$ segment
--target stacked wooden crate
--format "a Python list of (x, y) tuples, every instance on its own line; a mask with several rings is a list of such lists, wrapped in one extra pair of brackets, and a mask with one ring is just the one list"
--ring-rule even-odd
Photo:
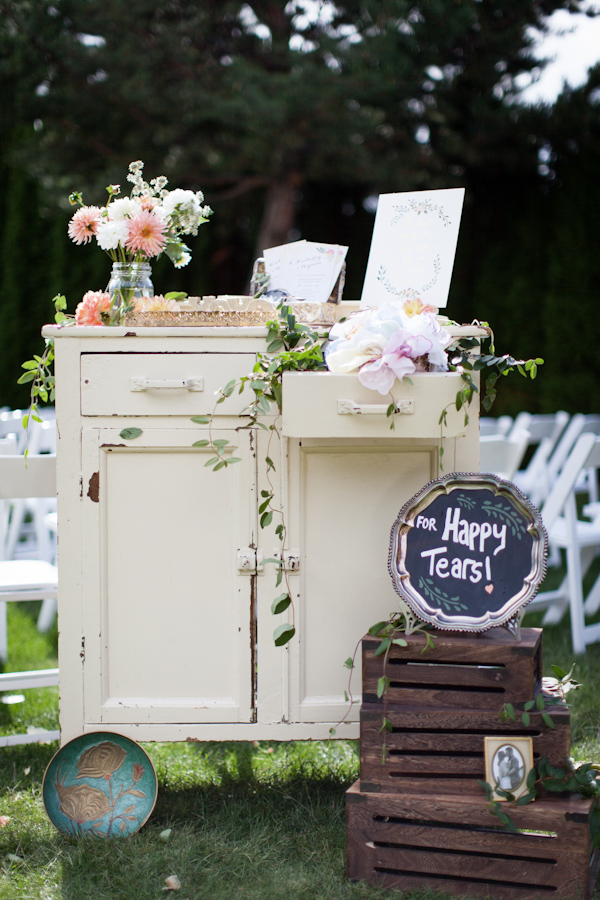
[[(348, 878), (406, 890), (432, 888), (454, 895), (499, 898), (590, 897), (596, 873), (596, 854), (593, 860), (589, 835), (590, 801), (571, 795), (546, 795), (527, 805), (511, 808), (510, 815), (519, 833), (507, 831), (490, 812), (488, 802), (478, 780), (485, 781), (484, 736), (532, 737), (535, 766), (546, 755), (553, 765), (561, 765), (570, 753), (569, 712), (565, 702), (552, 706), (553, 730), (544, 723), (540, 711), (532, 711), (529, 726), (524, 726), (518, 710), (542, 690), (542, 629), (523, 629), (520, 642), (502, 628), (481, 634), (431, 632), (435, 646), (424, 651), (425, 638), (417, 633), (406, 638), (408, 647), (393, 647), (388, 656), (385, 675), (391, 680), (384, 700), (377, 697), (377, 683), (383, 672), (381, 656), (374, 656), (380, 641), (367, 636), (363, 641), (363, 700), (361, 712), (361, 739), (360, 778), (347, 793)], [(499, 711), (503, 703), (511, 703), (517, 710), (516, 721), (501, 722)], [(384, 715), (392, 729), (382, 728)]]

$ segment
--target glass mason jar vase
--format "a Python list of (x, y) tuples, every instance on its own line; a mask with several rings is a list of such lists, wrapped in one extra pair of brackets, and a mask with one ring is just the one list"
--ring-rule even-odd
[(110, 296), (110, 305), (107, 313), (102, 313), (102, 317), (105, 324), (112, 325), (122, 324), (126, 313), (135, 309), (135, 298), (151, 298), (154, 294), (154, 289), (151, 277), (151, 267), (149, 262), (136, 262), (124, 263), (114, 262), (107, 290)]

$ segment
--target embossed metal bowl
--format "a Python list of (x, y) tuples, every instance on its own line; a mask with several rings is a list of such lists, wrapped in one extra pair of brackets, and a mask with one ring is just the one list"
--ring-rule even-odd
[(102, 837), (125, 837), (139, 830), (151, 815), (157, 797), (157, 778), (152, 762), (142, 747), (125, 736), (108, 732), (96, 732), (78, 737), (63, 746), (55, 755), (49, 764), (44, 775), (42, 795), (47, 815), (58, 830), (69, 835), (96, 835)]

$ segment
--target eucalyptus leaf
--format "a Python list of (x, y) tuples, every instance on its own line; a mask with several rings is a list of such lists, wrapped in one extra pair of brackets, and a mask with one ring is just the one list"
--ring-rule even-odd
[(381, 699), (383, 695), (387, 692), (390, 684), (390, 679), (386, 676), (382, 676), (378, 678), (377, 691), (377, 696)]
[(283, 646), (291, 640), (295, 633), (295, 628), (288, 624), (283, 624), (274, 629), (273, 636), (274, 642), (276, 646)]
[(287, 609), (291, 604), (291, 598), (288, 592), (280, 595), (274, 599), (271, 606), (271, 610), (272, 614), (276, 615), (281, 613)]
[(211, 420), (209, 416), (194, 416), (190, 418), (193, 423), (197, 424), (209, 424)]
[(136, 438), (142, 435), (143, 430), (138, 427), (128, 427), (121, 430), (120, 435), (121, 438), (127, 440), (131, 440)]

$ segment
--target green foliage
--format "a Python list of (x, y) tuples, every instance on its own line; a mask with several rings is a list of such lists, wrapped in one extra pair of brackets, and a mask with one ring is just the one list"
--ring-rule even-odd
[[(276, 468), (270, 454), (270, 448), (273, 437), (279, 436), (278, 423), (282, 410), (282, 377), (286, 371), (313, 371), (325, 368), (323, 348), (327, 337), (296, 321), (292, 308), (282, 301), (278, 307), (279, 317), (267, 323), (267, 354), (258, 353), (253, 372), (237, 381), (232, 379), (218, 393), (218, 398), (211, 414), (191, 417), (195, 424), (208, 425), (208, 437), (193, 443), (193, 447), (210, 450), (214, 454), (204, 464), (215, 472), (241, 461), (241, 458), (228, 455), (231, 448), (229, 440), (213, 437), (216, 408), (237, 391), (241, 394), (247, 389), (253, 392), (253, 401), (239, 413), (245, 419), (240, 429), (260, 428), (270, 433), (265, 457), (266, 477), (270, 488), (261, 490), (261, 500), (258, 511), (260, 528), (269, 528), (277, 516), (275, 533), (280, 545), (277, 558), (263, 560), (263, 565), (274, 563), (277, 567), (276, 584), (278, 588), (285, 579), (287, 591), (273, 600), (271, 610), (276, 616), (291, 608), (292, 623), (278, 625), (273, 636), (276, 646), (285, 646), (295, 635), (295, 611), (283, 561), (286, 547), (287, 529), (282, 509), (274, 505), (275, 490), (269, 476)], [(261, 419), (266, 416), (275, 416), (268, 426)]]
[[(32, 360), (26, 361), (20, 365), (25, 371), (18, 380), (19, 384), (31, 383), (29, 410), (23, 417), (23, 426), (27, 431), (31, 417), (34, 421), (41, 422), (38, 412), (38, 404), (40, 399), (43, 403), (53, 403), (55, 396), (55, 379), (53, 367), (54, 359), (54, 338), (45, 338), (45, 348), (41, 356), (35, 354)], [(63, 295), (56, 295), (53, 300), (55, 308), (55, 322), (60, 325), (68, 324), (72, 319), (65, 314), (66, 301)], [(28, 446), (25, 451), (26, 458), (28, 456)]]
[[(600, 766), (590, 763), (576, 763), (572, 757), (565, 758), (565, 766), (553, 766), (547, 757), (541, 757), (537, 767), (532, 768), (527, 777), (527, 792), (516, 799), (513, 794), (500, 788), (497, 784), (493, 786), (486, 782), (478, 781), (486, 793), (491, 814), (496, 816), (508, 830), (518, 831), (507, 811), (509, 807), (494, 799), (494, 794), (501, 796), (512, 806), (523, 806), (536, 799), (543, 790), (552, 793), (574, 793), (594, 800), (590, 820), (591, 837), (594, 847), (600, 847)], [(546, 708), (562, 702), (567, 694), (583, 686), (573, 678), (575, 666), (574, 662), (568, 671), (557, 665), (550, 666), (556, 678), (546, 680), (547, 697), (540, 690), (535, 698), (524, 703), (521, 718), (526, 728), (531, 724), (530, 713), (535, 708), (542, 713), (542, 718), (547, 727), (554, 728), (554, 723)], [(516, 712), (513, 704), (505, 702), (498, 713), (501, 721), (516, 721)]]

